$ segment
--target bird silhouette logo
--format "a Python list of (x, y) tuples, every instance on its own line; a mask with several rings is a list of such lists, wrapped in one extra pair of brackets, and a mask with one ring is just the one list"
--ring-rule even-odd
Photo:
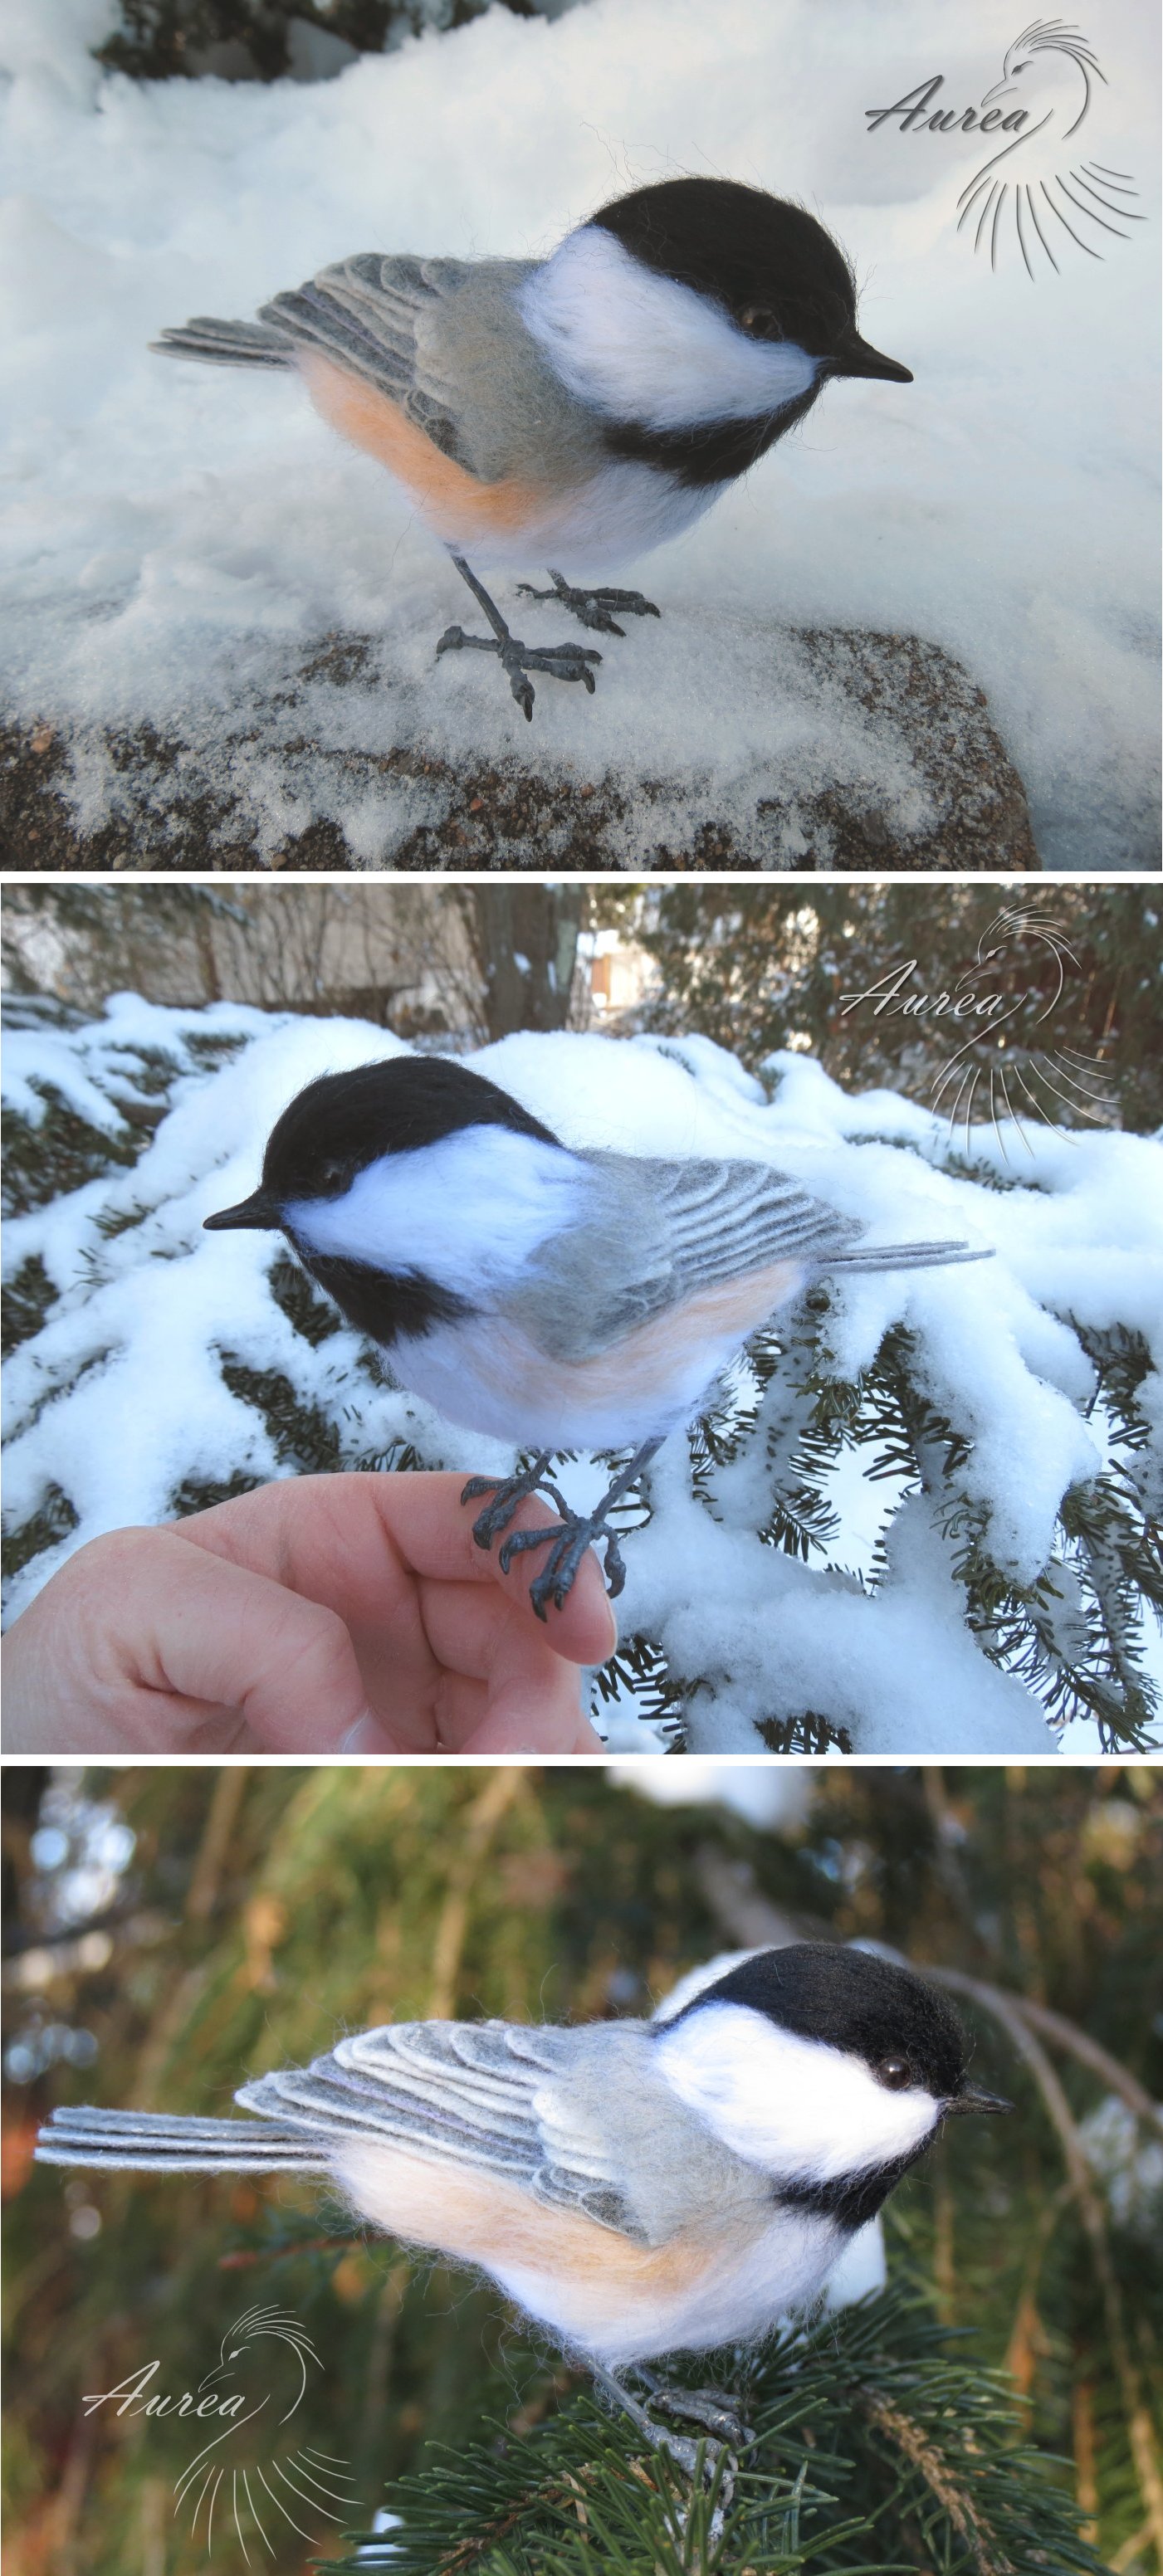
[[(1026, 1125), (1032, 1118), (1068, 1137), (1074, 1123), (1110, 1125), (1117, 1120), (1117, 1089), (1102, 1055), (1053, 1040), (1049, 1029), (1066, 993), (1070, 968), (1081, 975), (1081, 965), (1059, 920), (1034, 903), (998, 912), (979, 940), (974, 965), (959, 978), (955, 991), (967, 1011), (977, 998), (984, 1024), (950, 1052), (934, 1074), (928, 1091), (933, 1108), (944, 1111), (952, 1137), (963, 1128), (967, 1157), (971, 1152), (971, 1120), (987, 1107), (1002, 1156), (1008, 1162), (1007, 1135), (1020, 1140), (1032, 1156)], [(1022, 949), (1043, 950), (1052, 963), (1052, 977), (1035, 988), (1016, 980), (1023, 972)], [(1008, 994), (981, 993), (979, 987), (998, 984), (1000, 969), (1014, 981)]]
[(255, 2307), (241, 2315), (223, 2338), (218, 2361), (198, 2385), (203, 2428), (214, 2427), (175, 2485), (175, 2512), (190, 2510), (189, 2532), (210, 2557), (216, 2528), (233, 2529), (248, 2567), (256, 2563), (250, 2547), (277, 2555), (271, 2535), (281, 2521), (315, 2547), (323, 2522), (347, 2527), (360, 2508), (344, 2460), (286, 2432), (308, 2389), (308, 2368), (322, 2370), (318, 2352), (295, 2315), (273, 2307)]
[(1130, 204), (1139, 194), (1130, 173), (1082, 156), (1083, 148), (1073, 143), (1091, 108), (1094, 83), (1107, 80), (1088, 41), (1080, 31), (1059, 19), (1032, 22), (1006, 50), (1001, 77), (981, 98), (982, 112), (1028, 110), (1020, 128), (981, 164), (957, 200), (959, 233), (972, 224), (974, 252), (987, 253), (996, 272), (1007, 245), (1016, 247), (1032, 281), (1046, 262), (1060, 274), (1060, 258), (1072, 256), (1070, 245), (1094, 259), (1104, 259), (1111, 241), (1132, 238), (1125, 226), (1146, 221)]

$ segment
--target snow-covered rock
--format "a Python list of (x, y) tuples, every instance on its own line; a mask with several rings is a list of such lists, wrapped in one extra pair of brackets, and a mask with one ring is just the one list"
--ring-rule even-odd
[[(595, 725), (593, 701), (551, 679), (539, 680), (532, 728), (517, 713), (500, 670), (466, 655), (459, 685), (422, 645), (405, 667), (374, 638), (341, 638), (289, 663), (278, 687), (244, 691), (194, 732), (178, 717), (161, 737), (149, 726), (124, 735), (40, 723), (13, 730), (0, 757), (0, 847), (22, 868), (378, 867), (433, 870), (497, 865), (642, 870), (674, 868), (1026, 870), (1038, 866), (1024, 789), (992, 723), (983, 693), (949, 655), (916, 639), (837, 630), (797, 631), (742, 614), (674, 612), (664, 633), (653, 624), (605, 648), (597, 688), (616, 702)], [(476, 703), (479, 737), (497, 730), (505, 748), (475, 762), (456, 750), (442, 693), (454, 692), (455, 729)], [(562, 615), (509, 601), (507, 585), (497, 594), (531, 641), (560, 640)], [(704, 725), (691, 740), (688, 701), (701, 673)], [(643, 687), (651, 692), (652, 722), (640, 733)]]
[[(265, 851), (341, 828), (356, 861), (390, 854), (381, 763), (398, 759), (398, 839), (449, 820), (440, 767), (495, 771), (528, 757), (523, 721), (483, 655), (448, 656), (433, 675), (433, 639), (467, 614), (457, 578), (376, 463), (338, 443), (292, 379), (163, 363), (147, 343), (194, 312), (242, 316), (338, 257), (370, 249), (536, 257), (609, 196), (663, 175), (713, 170), (799, 199), (828, 222), (856, 264), (867, 334), (913, 369), (913, 384), (841, 383), (695, 529), (627, 572), (664, 611), (609, 647), (596, 696), (548, 683), (537, 695), (536, 758), (583, 781), (634, 783), (655, 759), (680, 812), (693, 782), (789, 770), (806, 723), (808, 785), (849, 775), (855, 703), (843, 690), (771, 687), (770, 628), (851, 629), (940, 645), (984, 691), (1009, 760), (1026, 785), (1043, 864), (1085, 870), (1157, 865), (1153, 410), (1158, 227), (1151, 222), (1155, 21), (1131, 0), (1105, 0), (1088, 26), (1105, 78), (1078, 148), (1134, 178), (1132, 237), (1031, 281), (1014, 255), (994, 269), (957, 227), (957, 196), (980, 154), (980, 136), (869, 129), (868, 108), (939, 72), (952, 107), (983, 96), (1015, 34), (1010, 0), (983, 0), (971, 13), (844, 0), (592, 0), (551, 22), (498, 10), (317, 83), (134, 82), (98, 72), (85, 47), (109, 28), (105, 0), (5, 0), (0, 52), (13, 74), (0, 113), (7, 198), (0, 220), (9, 499), (1, 552), (3, 697), (17, 721), (56, 731), (79, 829), (94, 835), (133, 802), (118, 746), (148, 728), (177, 766), (221, 736), (220, 789), (258, 794)], [(371, 707), (333, 689), (309, 780), (298, 775), (278, 728), (246, 746), (244, 715), (335, 637), (374, 637), (393, 689)], [(890, 719), (877, 726), (874, 809), (898, 830), (917, 784)], [(529, 606), (533, 640), (556, 641), (554, 611)], [(344, 735), (354, 727), (364, 767), (344, 773)]]

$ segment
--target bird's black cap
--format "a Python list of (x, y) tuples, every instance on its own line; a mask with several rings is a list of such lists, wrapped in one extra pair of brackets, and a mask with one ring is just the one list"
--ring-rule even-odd
[(827, 374), (912, 382), (911, 371), (866, 344), (856, 328), (856, 284), (845, 254), (824, 227), (802, 207), (741, 183), (710, 177), (690, 177), (661, 182), (626, 194), (592, 216), (591, 222), (614, 235), (633, 256), (649, 267), (723, 304), (739, 327), (756, 339), (792, 341), (822, 362), (817, 381)]
[(402, 1056), (314, 1080), (289, 1103), (271, 1132), (264, 1154), (261, 1184), (251, 1197), (204, 1220), (205, 1230), (280, 1227), (287, 1202), (340, 1196), (364, 1166), (384, 1155), (407, 1152), (433, 1144), (455, 1131), (482, 1125), (500, 1126), (557, 1145), (557, 1138), (503, 1089), (461, 1064), (444, 1058)]
[(966, 2083), (967, 2037), (956, 2012), (939, 1990), (909, 1969), (871, 1953), (831, 1943), (799, 1943), (758, 1953), (706, 1988), (684, 2009), (689, 2013), (712, 2001), (747, 2005), (789, 2031), (860, 2057), (880, 2079), (902, 2089), (905, 2082), (922, 2086), (948, 2111), (1005, 2111), (1013, 2106)]

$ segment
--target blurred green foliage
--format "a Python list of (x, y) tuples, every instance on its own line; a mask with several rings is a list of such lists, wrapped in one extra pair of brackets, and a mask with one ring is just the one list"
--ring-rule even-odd
[[(954, 1967), (1065, 2013), (1159, 2094), (1163, 2032), (1163, 1784), (1153, 1768), (816, 1768), (805, 1814), (768, 1831), (712, 1806), (658, 1807), (586, 1766), (485, 1768), (125, 1768), (82, 1775), (90, 1810), (110, 1809), (136, 1836), (129, 1867), (88, 1884), (76, 1878), (86, 1818), (67, 1828), (68, 1856), (38, 1870), (30, 1851), (36, 1775), (9, 1770), (5, 1781), (9, 2043), (58, 2062), (8, 2091), (9, 2576), (189, 2576), (206, 2562), (171, 2515), (170, 2486), (192, 2453), (188, 2428), (100, 2411), (86, 2422), (79, 2401), (159, 2358), (161, 2387), (194, 2390), (239, 2311), (268, 2302), (296, 2312), (324, 2363), (310, 2395), (310, 2438), (351, 2463), (366, 2530), (400, 2474), (426, 2468), (434, 2441), (461, 2449), (487, 2415), (528, 2430), (582, 2383), (551, 2350), (530, 2346), (494, 2289), (365, 2235), (310, 2185), (277, 2179), (70, 2175), (30, 2164), (33, 2130), (57, 2099), (224, 2114), (243, 2076), (318, 2053), (345, 2027), (432, 2015), (562, 2019), (647, 2011), (689, 1966), (749, 1939), (747, 1908), (775, 1908), (794, 1934), (884, 1939), (919, 1963)], [(1038, 2090), (996, 2023), (969, 2004), (979, 2079), (1017, 2100), (1013, 2121), (958, 2124), (890, 2205), (890, 2267), (927, 2285), (941, 2323), (973, 2332), (976, 2358), (1012, 2370), (1023, 2430), (1099, 2527), (1102, 2550), (1125, 2576), (1146, 2576), (1153, 2563), (1101, 2284)], [(1158, 2225), (1108, 2208), (1110, 2257), (1140, 2380), (1159, 2382), (1163, 2280)], [(1102, 2102), (1104, 2083), (1067, 2055), (1055, 2060), (1078, 2118)], [(60, 2032), (91, 2032), (98, 2052), (91, 2068), (62, 2061)], [(89, 1885), (90, 1913), (62, 1922), (62, 1895)], [(270, 2562), (282, 2571), (307, 2565), (302, 2547)]]

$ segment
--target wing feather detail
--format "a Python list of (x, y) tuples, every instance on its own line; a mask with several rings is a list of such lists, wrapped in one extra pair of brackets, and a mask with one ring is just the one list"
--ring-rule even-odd
[(296, 290), (281, 293), (260, 308), (260, 320), (284, 333), (296, 345), (318, 351), (388, 394), (445, 455), (466, 465), (456, 422), (443, 389), (427, 372), (422, 341), (441, 304), (462, 286), (471, 272), (465, 261), (359, 254), (327, 267)]
[(346, 2139), (380, 2137), (432, 2157), (497, 2173), (548, 2205), (573, 2208), (636, 2238), (641, 2232), (627, 2209), (614, 2168), (596, 2135), (583, 2136), (558, 2099), (556, 2081), (569, 2067), (570, 2033), (491, 2022), (477, 2025), (430, 2023), (388, 2026), (346, 2038), (307, 2069), (273, 2073), (241, 2088), (237, 2100), (260, 2114), (293, 2121), (341, 2146)]
[(862, 1224), (812, 1196), (799, 1182), (764, 1163), (696, 1158), (669, 1160), (584, 1150), (577, 1159), (591, 1168), (597, 1186), (586, 1208), (584, 1252), (575, 1236), (548, 1244), (539, 1264), (544, 1285), (534, 1303), (523, 1295), (512, 1301), (550, 1358), (577, 1363), (596, 1356), (647, 1323), (709, 1290), (778, 1265), (802, 1263), (804, 1282), (821, 1273), (929, 1266), (982, 1257), (958, 1242), (879, 1246), (867, 1242)]
[(347, 2037), (308, 2067), (275, 2071), (242, 2086), (235, 2098), (254, 2120), (218, 2119), (91, 2108), (57, 2110), (37, 2141), (40, 2162), (150, 2171), (334, 2171), (349, 2141), (378, 2139), (454, 2165), (492, 2172), (547, 2205), (578, 2211), (621, 2233), (646, 2241), (624, 2198), (603, 2139), (566, 2105), (558, 2084), (571, 2065), (572, 2033), (492, 2022), (477, 2025), (442, 2023), (390, 2025)]

